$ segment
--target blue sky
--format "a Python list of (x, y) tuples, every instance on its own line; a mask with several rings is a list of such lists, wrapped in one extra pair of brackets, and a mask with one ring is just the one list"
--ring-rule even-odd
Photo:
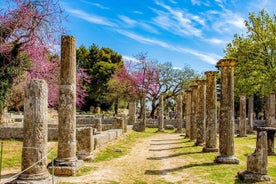
[(276, 0), (60, 0), (61, 5), (68, 17), (68, 21), (64, 25), (68, 34), (76, 37), (78, 47), (82, 44), (88, 47), (94, 43), (100, 47), (108, 47), (112, 49), (127, 58), (131, 58), (135, 55), (141, 52), (147, 52), (149, 57), (161, 63), (170, 62), (176, 67), (181, 67), (188, 65), (197, 71), (202, 72), (209, 70), (216, 70), (215, 63), (224, 56), (224, 49), (227, 43), (231, 41), (235, 33), (242, 34), (246, 34), (246, 30), (244, 26), (244, 20), (248, 18), (248, 13), (254, 11), (258, 13), (262, 8), (266, 9), (271, 15), (276, 13)]

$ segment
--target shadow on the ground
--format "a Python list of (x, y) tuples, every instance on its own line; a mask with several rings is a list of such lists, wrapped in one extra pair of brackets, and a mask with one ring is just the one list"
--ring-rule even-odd
[(241, 180), (237, 177), (236, 176), (235, 183), (233, 184), (244, 184), (248, 182), (244, 181)]
[(156, 157), (150, 157), (146, 159), (151, 160), (159, 160), (171, 158), (180, 156), (184, 155), (195, 154), (201, 153), (200, 154), (204, 152), (186, 152), (184, 153), (179, 153), (166, 156)]
[(182, 140), (180, 139), (157, 139), (153, 140), (150, 141), (173, 141)]
[(153, 170), (146, 170), (145, 173), (147, 175), (166, 175), (168, 173), (182, 170), (187, 169), (192, 167), (205, 166), (212, 166), (217, 164), (213, 162), (206, 162), (208, 163), (192, 164), (186, 165), (174, 168), (169, 169)]
[(183, 146), (179, 146), (179, 147), (165, 148), (159, 149), (149, 149), (149, 151), (161, 151), (172, 150), (179, 149), (183, 148)]
[(184, 144), (181, 142), (170, 142), (166, 143), (161, 143), (149, 144), (152, 146), (165, 145), (178, 144)]

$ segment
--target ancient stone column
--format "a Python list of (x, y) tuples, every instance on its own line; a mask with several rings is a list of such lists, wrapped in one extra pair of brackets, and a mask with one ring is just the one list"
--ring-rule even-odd
[(192, 90), (189, 89), (185, 91), (186, 93), (186, 116), (185, 114), (186, 118), (185, 117), (186, 121), (185, 128), (186, 131), (185, 138), (190, 138), (191, 132), (191, 102), (192, 104), (191, 100)]
[(182, 133), (183, 123), (183, 107), (182, 109), (183, 105), (183, 98), (181, 94), (179, 94), (178, 96), (177, 94), (176, 104), (177, 102), (177, 107), (176, 111), (177, 110), (176, 114), (177, 128), (176, 132), (178, 133)]
[(245, 137), (246, 135), (246, 95), (244, 94), (240, 94), (240, 104), (239, 109), (240, 107), (239, 112), (240, 116), (239, 123), (239, 137)]
[(123, 126), (124, 124), (123, 128), (123, 132), (126, 133), (127, 133), (128, 129), (127, 122), (127, 116), (124, 114), (122, 114), (118, 116), (122, 117), (123, 121)]
[(195, 145), (199, 146), (203, 146), (205, 142), (205, 138), (206, 122), (206, 81), (204, 80), (197, 80), (196, 82), (198, 86), (197, 95), (197, 116), (196, 120), (197, 124), (197, 137)]
[(239, 162), (238, 157), (237, 159), (234, 155), (234, 66), (236, 62), (235, 60), (231, 59), (221, 59), (217, 64), (221, 71), (221, 92), (220, 109), (220, 113), (219, 117), (220, 121), (219, 132), (219, 149), (220, 155), (216, 157), (215, 162), (219, 163), (232, 164), (238, 164)]
[(91, 127), (84, 127), (80, 128), (77, 128), (76, 132), (77, 146), (77, 155), (78, 159), (83, 160), (93, 160), (94, 158), (93, 152), (94, 148), (94, 139), (93, 128)]
[(136, 104), (135, 100), (130, 100), (129, 103), (129, 115), (128, 124), (130, 125), (134, 125), (136, 122)]
[(195, 141), (197, 137), (197, 132), (196, 115), (196, 110), (197, 94), (197, 85), (193, 85), (189, 87), (192, 89), (191, 104), (191, 128), (190, 137), (190, 141)]
[(268, 126), (272, 127), (276, 127), (275, 120), (275, 93), (270, 93), (269, 98), (269, 122)]
[(146, 99), (145, 94), (143, 98), (142, 96), (141, 106), (142, 110), (141, 109), (142, 113), (141, 116), (141, 120), (138, 125), (136, 129), (136, 131), (141, 132), (145, 132), (146, 126)]
[(248, 102), (248, 120), (249, 122), (248, 133), (253, 133), (253, 129), (254, 117), (254, 97), (253, 95), (249, 97)]
[(268, 174), (267, 169), (268, 157), (267, 159), (268, 154), (267, 149), (267, 132), (264, 130), (258, 130), (257, 133), (256, 148), (254, 153), (247, 156), (247, 170), (240, 172), (238, 172), (238, 177), (239, 179), (244, 181), (244, 180), (248, 183), (252, 183), (264, 181), (270, 181), (270, 177), (266, 174)]
[[(269, 115), (268, 120), (268, 126), (271, 127), (276, 127), (275, 122), (275, 93), (270, 93), (269, 98), (269, 104), (268, 117)], [(268, 132), (268, 154), (271, 155), (275, 155), (274, 148), (274, 132)]]
[(44, 80), (32, 79), (28, 85), (25, 91), (24, 110), (24, 121), (23, 130), (24, 136), (23, 140), (22, 157), (22, 168), (23, 173), (19, 175), (18, 179), (10, 183), (32, 183), (36, 184), (43, 183), (51, 183), (51, 178), (47, 169), (47, 147), (48, 135), (47, 131), (48, 115), (48, 93), (47, 84)]
[(125, 122), (123, 117), (114, 117), (112, 120), (112, 125), (114, 129), (122, 129), (124, 133), (125, 126)]
[(216, 79), (217, 71), (207, 71), (206, 73), (205, 71), (206, 79), (206, 130), (205, 147), (203, 148), (203, 152), (214, 152), (218, 151), (217, 144), (217, 98)]
[(101, 118), (95, 118), (95, 125), (96, 131), (97, 133), (101, 133), (103, 131), (102, 120)]
[(162, 93), (159, 98), (159, 110), (158, 125), (158, 131), (156, 132), (164, 132), (164, 104), (163, 99), (164, 97)]
[(59, 110), (58, 108), (59, 117), (58, 134), (59, 132), (58, 141), (58, 155), (55, 161), (55, 165), (54, 169), (55, 175), (63, 175), (70, 176), (75, 175), (79, 165), (76, 155), (76, 49), (75, 38), (71, 36), (62, 36), (61, 45), (61, 59), (60, 82)]

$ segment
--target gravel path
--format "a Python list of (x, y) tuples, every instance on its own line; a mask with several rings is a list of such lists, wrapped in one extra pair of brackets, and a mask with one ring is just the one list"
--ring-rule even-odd
[(54, 181), (76, 183), (89, 183), (102, 184), (115, 183), (126, 184), (141, 183), (145, 182), (149, 184), (154, 183), (164, 183), (168, 182), (175, 183), (194, 183), (187, 177), (190, 174), (181, 170), (185, 164), (185, 160), (175, 153), (174, 150), (183, 146), (183, 141), (181, 142), (183, 138), (180, 134), (158, 133), (152, 137), (146, 138), (142, 140), (134, 146), (129, 154), (125, 156), (107, 161), (95, 163), (91, 162), (89, 163), (85, 162), (85, 166), (91, 166), (96, 169), (82, 176), (76, 177), (56, 177)]

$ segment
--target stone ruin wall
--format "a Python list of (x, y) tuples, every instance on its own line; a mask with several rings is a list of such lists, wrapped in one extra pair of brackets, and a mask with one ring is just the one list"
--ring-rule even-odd
[[(22, 140), (23, 138), (23, 119), (17, 119), (16, 122), (10, 123), (5, 123), (1, 125), (0, 132), (0, 139), (15, 139)], [(94, 116), (78, 116), (77, 114), (77, 126), (78, 128), (85, 127), (91, 127), (95, 128), (95, 121), (96, 121)], [(58, 131), (57, 128), (57, 123), (56, 123), (51, 120), (50, 121), (48, 125), (48, 139), (51, 140), (57, 140)], [(102, 130), (105, 131), (112, 129), (112, 118), (106, 118), (102, 119)], [(152, 128), (158, 128), (158, 120), (156, 119), (147, 119), (147, 127)], [(176, 119), (164, 119), (164, 127), (167, 125), (172, 125), (176, 128), (177, 127), (177, 123)], [(264, 126), (264, 120), (255, 120), (254, 122), (254, 126)], [(239, 126), (239, 122), (237, 118), (235, 121), (235, 133), (238, 133)], [(185, 127), (185, 120), (183, 120), (183, 127)], [(140, 119), (136, 119), (137, 123), (139, 123)], [(247, 128), (249, 128), (248, 121), (247, 123)]]

